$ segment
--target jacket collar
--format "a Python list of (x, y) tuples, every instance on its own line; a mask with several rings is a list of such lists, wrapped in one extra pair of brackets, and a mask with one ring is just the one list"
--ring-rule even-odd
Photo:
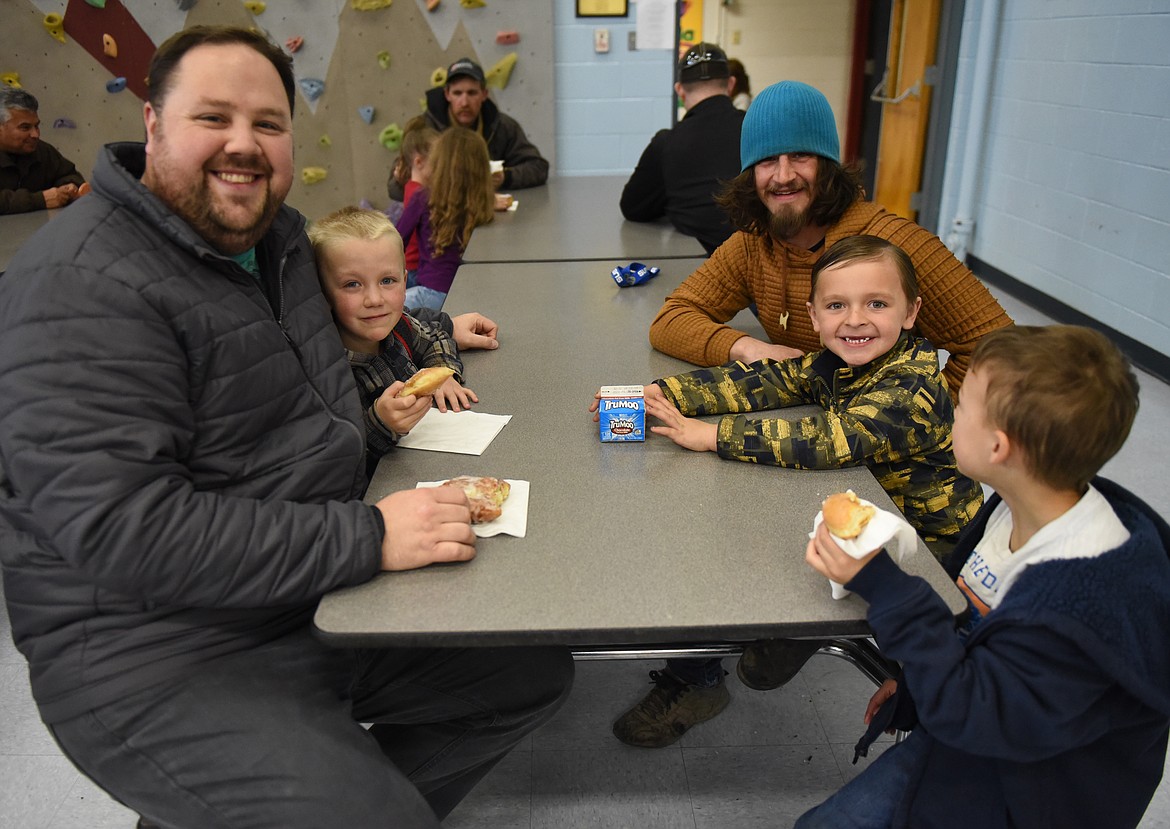
[(825, 347), (809, 366), (809, 375), (822, 379), (829, 389), (835, 388), (834, 381), (839, 380), (842, 385), (850, 385), (860, 381), (880, 370), (893, 361), (899, 359), (912, 347), (910, 331), (903, 331), (895, 345), (884, 355), (863, 366), (851, 367), (840, 357)]

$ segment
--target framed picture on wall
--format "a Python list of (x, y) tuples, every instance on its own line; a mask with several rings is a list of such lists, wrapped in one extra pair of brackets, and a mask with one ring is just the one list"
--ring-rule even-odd
[(627, 17), (629, 9), (629, 0), (576, 0), (576, 17)]

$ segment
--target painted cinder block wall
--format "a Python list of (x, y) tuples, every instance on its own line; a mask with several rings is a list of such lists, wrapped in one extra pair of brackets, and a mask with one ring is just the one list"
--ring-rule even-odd
[[(985, 263), (1166, 356), (1170, 353), (1170, 108), (1170, 4), (1148, 0), (1068, 0), (1056, 4), (1045, 0), (1013, 0), (1002, 3), (1001, 28), (994, 74), (971, 253)], [(976, 70), (971, 43), (978, 30), (979, 2), (967, 2), (941, 216), (943, 236), (954, 215), (963, 145), (965, 141), (972, 79)]]

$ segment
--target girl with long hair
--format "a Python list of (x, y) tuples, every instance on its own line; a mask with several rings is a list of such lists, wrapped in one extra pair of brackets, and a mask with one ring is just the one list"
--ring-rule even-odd
[(474, 229), (491, 221), (494, 214), (495, 198), (486, 143), (478, 133), (464, 128), (451, 127), (441, 133), (432, 146), (428, 161), (430, 181), (415, 193), (397, 223), (397, 228), (403, 239), (409, 241), (416, 233), (419, 241), (419, 263), (413, 286), (406, 290), (406, 306), (441, 310)]

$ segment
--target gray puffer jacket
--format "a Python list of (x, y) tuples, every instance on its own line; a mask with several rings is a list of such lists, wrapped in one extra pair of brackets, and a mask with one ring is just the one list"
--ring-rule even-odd
[(355, 499), (362, 490), (364, 442), (357, 393), (318, 281), (301, 214), (285, 206), (256, 250), (269, 290), (231, 260), (217, 253), (138, 182), (145, 160), (142, 144), (107, 145), (94, 168), (93, 192), (43, 228), (14, 258), (0, 284), (0, 514), (4, 588), (16, 643), (30, 662), (32, 688), (46, 722), (60, 721), (161, 681), (183, 676), (208, 660), (247, 649), (307, 624), (318, 597), (334, 587), (366, 581), (379, 567), (382, 524), (375, 510)]

